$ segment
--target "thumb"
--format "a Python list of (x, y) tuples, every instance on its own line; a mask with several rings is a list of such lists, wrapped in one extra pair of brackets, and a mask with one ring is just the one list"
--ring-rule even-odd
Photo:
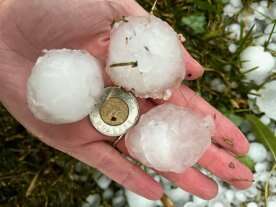
[(148, 14), (148, 12), (143, 9), (135, 0), (111, 0), (114, 2), (121, 2), (119, 3), (125, 5), (125, 8), (128, 14), (126, 15), (140, 16)]

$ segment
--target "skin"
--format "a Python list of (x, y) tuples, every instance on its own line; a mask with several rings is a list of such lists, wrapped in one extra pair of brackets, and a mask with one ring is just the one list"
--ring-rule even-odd
[[(128, 189), (150, 199), (159, 199), (163, 193), (162, 187), (136, 165), (126, 159), (127, 151), (122, 140), (117, 146), (117, 150), (110, 145), (111, 139), (100, 134), (93, 128), (87, 118), (76, 123), (60, 125), (46, 124), (34, 118), (27, 106), (26, 97), (26, 83), (31, 71), (32, 66), (43, 49), (60, 48), (80, 48), (85, 49), (101, 60), (103, 65), (106, 57), (109, 38), (110, 25), (113, 20), (128, 15), (148, 15), (138, 4), (131, 0), (73, 0), (69, 1), (65, 0), (50, 1), (46, 0), (30, 0), (26, 1), (6, 0), (0, 0), (0, 101), (18, 121), (43, 142), (85, 163), (98, 169), (105, 174)], [(199, 161), (199, 165), (207, 169), (217, 176), (239, 189), (243, 189), (251, 186), (252, 176), (251, 171), (236, 160), (234, 156), (247, 153), (249, 144), (243, 134), (225, 117), (186, 86), (182, 87), (174, 92), (169, 102), (179, 105), (189, 107), (197, 112), (214, 117), (216, 126), (213, 139), (213, 143)], [(211, 199), (217, 194), (218, 188), (214, 181), (192, 167), (181, 174), (169, 173), (160, 173), (183, 189), (205, 199)], [(188, 74), (187, 79), (193, 80), (199, 77), (204, 73), (202, 68), (189, 54), (183, 47), (185, 51), (186, 69)], [(142, 113), (146, 111), (160, 103), (149, 100), (139, 100)], [(111, 85), (110, 80), (105, 76), (106, 85)]]

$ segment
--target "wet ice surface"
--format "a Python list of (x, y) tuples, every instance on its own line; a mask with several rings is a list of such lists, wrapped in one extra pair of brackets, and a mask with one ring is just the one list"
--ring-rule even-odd
[(210, 116), (203, 118), (189, 109), (173, 105), (174, 104), (165, 104), (158, 106), (141, 116), (141, 118), (137, 125), (128, 132), (126, 136), (126, 145), (128, 150), (132, 156), (147, 166), (162, 171), (167, 171), (179, 173), (184, 171), (189, 167), (195, 164), (211, 143), (211, 136), (213, 129), (213, 121)]
[(184, 58), (183, 49), (176, 32), (167, 23), (152, 15), (136, 17), (131, 16), (124, 19), (115, 24), (111, 32), (109, 52), (107, 63), (107, 72), (114, 83), (134, 92), (138, 96), (143, 97), (162, 98), (167, 99), (170, 95), (170, 89), (179, 86), (185, 75)]

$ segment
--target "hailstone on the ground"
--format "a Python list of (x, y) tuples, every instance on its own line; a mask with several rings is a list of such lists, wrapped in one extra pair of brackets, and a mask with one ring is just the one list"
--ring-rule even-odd
[(152, 109), (143, 115), (137, 125), (128, 131), (125, 142), (130, 155), (145, 165), (161, 171), (167, 171), (181, 173), (196, 163), (211, 143), (211, 136), (213, 131), (214, 125), (213, 119), (210, 116), (202, 117), (189, 109), (171, 104), (163, 104)]
[(96, 58), (90, 55), (88, 52), (79, 50), (59, 49), (52, 50), (46, 51), (42, 57), (39, 57), (33, 68), (27, 84), (27, 98), (29, 107), (35, 117), (47, 123), (58, 124), (70, 123), (78, 121), (82, 119), (89, 114), (95, 104), (103, 93), (104, 84), (101, 72), (101, 67)]
[(177, 34), (167, 23), (152, 15), (147, 16), (130, 16), (124, 18), (113, 26), (110, 37), (109, 55), (107, 61), (107, 72), (112, 80), (116, 85), (124, 87), (125, 89), (133, 91), (137, 96), (142, 97), (160, 98), (167, 99), (170, 95), (170, 89), (171, 89), (180, 85), (185, 76), (184, 57), (182, 46)]
[(242, 66), (241, 71), (245, 73), (247, 80), (252, 81), (253, 81), (257, 84), (261, 84), (272, 72), (272, 70), (275, 65), (275, 60), (273, 56), (268, 52), (266, 52), (262, 46), (248, 46), (242, 53), (240, 57), (240, 58), (242, 62)]
[(256, 99), (256, 103), (260, 110), (266, 114), (266, 116), (272, 119), (276, 120), (276, 81), (273, 81), (266, 83), (263, 87), (259, 92), (260, 96), (257, 96)]

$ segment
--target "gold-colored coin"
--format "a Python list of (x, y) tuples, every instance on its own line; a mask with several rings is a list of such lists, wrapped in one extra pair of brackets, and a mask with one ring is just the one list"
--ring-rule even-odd
[(122, 135), (126, 133), (128, 129), (135, 125), (139, 117), (139, 106), (137, 101), (134, 95), (130, 92), (128, 92), (121, 88), (117, 87), (106, 87), (104, 93), (104, 94), (98, 104), (94, 108), (90, 114), (90, 118), (91, 122), (96, 129), (101, 133), (108, 136), (118, 136)]
[(121, 99), (116, 97), (112, 97), (110, 98), (104, 102), (100, 109), (100, 115), (104, 122), (110, 125), (115, 126), (119, 125), (123, 123), (127, 120), (129, 113), (128, 107), (126, 103)]

